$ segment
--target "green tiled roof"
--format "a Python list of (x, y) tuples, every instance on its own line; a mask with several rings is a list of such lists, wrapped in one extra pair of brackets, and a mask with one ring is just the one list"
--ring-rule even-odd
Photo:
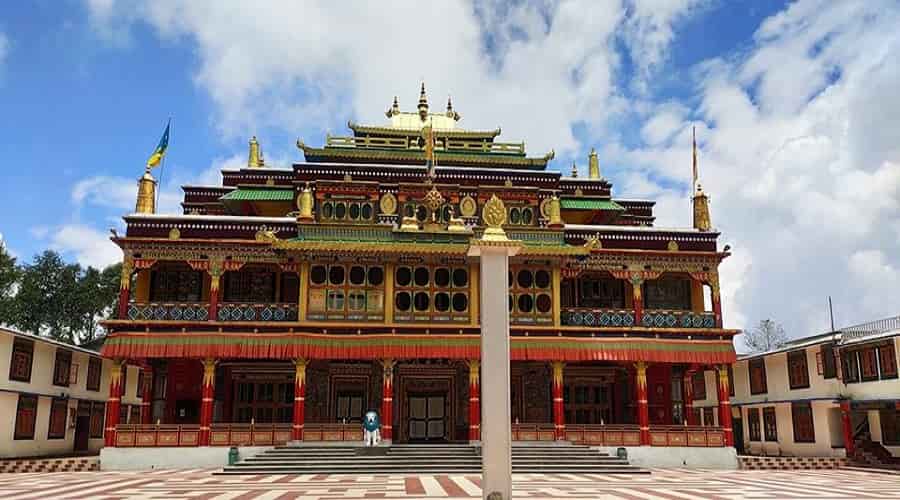
[(219, 199), (225, 201), (292, 201), (294, 196), (293, 189), (289, 188), (274, 188), (270, 189), (262, 188), (240, 188), (226, 194)]
[(575, 199), (569, 198), (564, 198), (560, 200), (560, 205), (562, 209), (577, 210), (607, 210), (622, 211), (626, 210), (622, 206), (611, 200), (579, 198)]

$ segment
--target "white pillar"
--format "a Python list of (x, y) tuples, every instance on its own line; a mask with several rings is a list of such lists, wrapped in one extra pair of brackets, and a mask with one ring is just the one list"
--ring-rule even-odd
[(487, 500), (492, 493), (499, 493), (502, 500), (512, 499), (511, 456), (510, 352), (507, 274), (508, 270), (508, 258), (518, 252), (520, 243), (509, 241), (502, 242), (477, 240), (472, 242), (469, 255), (480, 255), (481, 364), (481, 401), (482, 405), (481, 432), (483, 473), (482, 484), (483, 498)]

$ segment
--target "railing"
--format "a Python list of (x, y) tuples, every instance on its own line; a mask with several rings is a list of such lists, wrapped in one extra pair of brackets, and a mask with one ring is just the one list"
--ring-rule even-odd
[(363, 442), (362, 424), (354, 424), (306, 423), (304, 427), (304, 441), (352, 441)]
[(715, 328), (716, 324), (714, 312), (697, 312), (681, 310), (670, 310), (648, 309), (643, 311), (641, 326), (647, 327), (664, 328)]
[(566, 439), (569, 441), (580, 444), (587, 444), (601, 446), (640, 446), (640, 428), (636, 425), (595, 425), (567, 424), (565, 429)]
[(128, 309), (128, 319), (133, 320), (149, 320), (196, 321), (205, 321), (209, 319), (209, 315), (208, 311), (209, 305), (205, 303), (154, 303), (130, 303)]
[(864, 337), (870, 335), (874, 335), (900, 329), (900, 316), (896, 316), (843, 328), (839, 330), (842, 335), (842, 340), (846, 340)]
[[(446, 151), (450, 152), (457, 151), (495, 153), (505, 153), (524, 154), (525, 150), (524, 143), (488, 142), (480, 141), (448, 140), (440, 137), (435, 139), (435, 149), (439, 151)], [(355, 147), (368, 148), (415, 149), (419, 148), (417, 141), (411, 144), (406, 138), (397, 138), (341, 136), (327, 136), (326, 141), (326, 147), (336, 147), (351, 148)]]
[(609, 327), (627, 327), (634, 326), (634, 310), (590, 308), (564, 308), (561, 314), (561, 321), (563, 325), (570, 326)]
[[(155, 425), (151, 424), (121, 424), (116, 427), (116, 447), (191, 447), (199, 445), (200, 426), (191, 424), (184, 425), (166, 424)], [(210, 446), (255, 446), (284, 444), (291, 440), (291, 424), (213, 424), (210, 428)]]
[(554, 424), (527, 424), (514, 424), (512, 426), (512, 440), (517, 441), (554, 441), (555, 437), (555, 428)]
[(650, 444), (653, 446), (679, 446), (702, 447), (721, 447), (725, 446), (724, 432), (721, 427), (703, 426), (650, 426)]
[(298, 304), (289, 303), (252, 304), (241, 303), (220, 303), (217, 315), (219, 321), (297, 321), (298, 317)]

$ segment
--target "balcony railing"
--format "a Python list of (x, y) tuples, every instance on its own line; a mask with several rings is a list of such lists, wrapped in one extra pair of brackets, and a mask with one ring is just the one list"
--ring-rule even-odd
[(847, 340), (865, 337), (871, 335), (875, 335), (895, 330), (900, 330), (900, 316), (897, 316), (856, 325), (840, 329), (843, 339)]
[(128, 309), (128, 319), (133, 320), (153, 320), (162, 321), (166, 320), (175, 321), (207, 321), (209, 318), (209, 305), (205, 303), (194, 302), (188, 303), (130, 303)]
[(291, 303), (221, 303), (218, 307), (217, 319), (221, 321), (297, 321), (298, 317), (298, 308), (297, 304)]
[(517, 441), (554, 441), (555, 437), (555, 426), (551, 423), (541, 423), (535, 424), (521, 423), (512, 423), (512, 440)]
[[(183, 425), (159, 424), (161, 425), (147, 424), (135, 425), (124, 424), (116, 426), (116, 447), (190, 447), (199, 445), (200, 426), (195, 424)], [(291, 424), (213, 424), (210, 428), (210, 446), (259, 446), (282, 445), (291, 440)]]
[(715, 314), (711, 312), (703, 312), (699, 313), (691, 311), (679, 310), (670, 310), (648, 309), (643, 311), (641, 326), (647, 327), (664, 328), (716, 328)]
[(562, 312), (562, 316), (561, 321), (563, 325), (570, 326), (605, 327), (627, 327), (634, 326), (634, 311), (621, 309), (581, 308), (565, 308)]
[(319, 423), (306, 423), (304, 427), (304, 441), (341, 441), (362, 442), (364, 437), (361, 424)]

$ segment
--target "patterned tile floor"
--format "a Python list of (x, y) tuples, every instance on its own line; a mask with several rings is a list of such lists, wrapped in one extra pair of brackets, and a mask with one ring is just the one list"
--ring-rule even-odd
[[(108, 500), (128, 498), (151, 499), (310, 499), (341, 499), (480, 498), (479, 475), (364, 476), (284, 475), (214, 476), (207, 470), (157, 470), (150, 472), (93, 472), (0, 474), (0, 498), (30, 499), (87, 498)], [(513, 477), (515, 498), (540, 499), (707, 499), (765, 499), (900, 498), (900, 476), (853, 470), (790, 471), (711, 471), (667, 469), (653, 471), (652, 475), (520, 474)]]

